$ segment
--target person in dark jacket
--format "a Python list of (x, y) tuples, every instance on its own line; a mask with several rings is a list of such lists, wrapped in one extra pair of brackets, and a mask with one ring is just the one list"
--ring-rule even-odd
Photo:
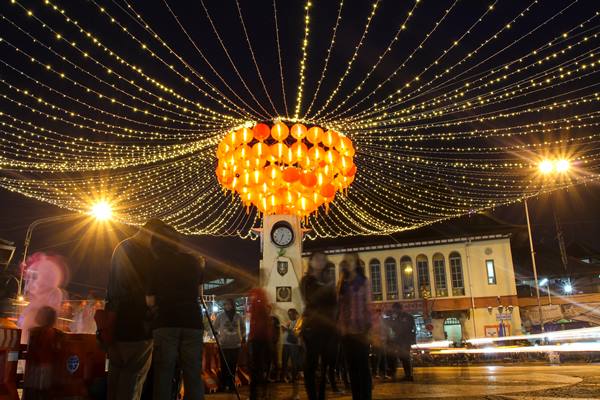
[(185, 391), (185, 399), (190, 400), (200, 400), (204, 398), (204, 390), (202, 378), (203, 322), (202, 315), (198, 299), (202, 294), (202, 277), (204, 265), (204, 258), (183, 251), (177, 232), (171, 226), (159, 230), (152, 240), (152, 247), (158, 259), (148, 288), (147, 305), (153, 309), (154, 321), (153, 337), (154, 341), (154, 400), (171, 399), (178, 364), (182, 372)]
[(343, 257), (347, 264), (347, 270), (342, 271), (342, 278), (339, 287), (339, 326), (342, 337), (342, 345), (348, 365), (353, 400), (370, 400), (372, 396), (372, 383), (371, 370), (369, 366), (369, 349), (370, 345), (369, 334), (372, 324), (369, 303), (371, 298), (368, 280), (365, 275), (363, 267), (356, 253), (351, 253)]
[(135, 235), (119, 243), (113, 253), (111, 264), (105, 309), (115, 314), (114, 343), (110, 343), (108, 347), (108, 400), (117, 400), (124, 399), (139, 400), (146, 377), (151, 364), (152, 350), (152, 336), (145, 298), (148, 279), (151, 275), (155, 259), (151, 249), (151, 238), (156, 231), (165, 225), (159, 220), (151, 219)]
[[(337, 310), (337, 302), (335, 288), (335, 283), (324, 279), (324, 271), (328, 261), (325, 254), (317, 252), (312, 254), (309, 260), (309, 267), (307, 272), (300, 282), (300, 289), (305, 305), (302, 326), (302, 337), (306, 349), (304, 371), (305, 387), (309, 400), (321, 400), (325, 398), (326, 380), (326, 373), (328, 365), (331, 361), (331, 349), (335, 344), (336, 330), (335, 321)], [(316, 373), (320, 362), (320, 381), (317, 388)]]
[(403, 311), (402, 303), (394, 303), (392, 310), (392, 314), (389, 323), (391, 334), (390, 340), (392, 353), (401, 360), (403, 367), (405, 376), (403, 380), (409, 381), (413, 381), (413, 372), (411, 350), (411, 346), (416, 343), (416, 328), (413, 316)]

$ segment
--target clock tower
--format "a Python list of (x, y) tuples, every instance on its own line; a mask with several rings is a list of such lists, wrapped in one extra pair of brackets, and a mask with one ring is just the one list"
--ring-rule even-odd
[(260, 269), (260, 285), (268, 294), (273, 303), (273, 312), (284, 322), (287, 318), (287, 311), (291, 308), (295, 308), (301, 313), (303, 309), (303, 304), (299, 287), (299, 283), (304, 271), (302, 259), (302, 231), (299, 217), (292, 215), (266, 215), (263, 219), (263, 226), (261, 238), (262, 259)]

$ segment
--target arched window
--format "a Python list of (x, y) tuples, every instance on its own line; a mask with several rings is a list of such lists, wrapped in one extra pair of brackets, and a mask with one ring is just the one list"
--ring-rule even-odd
[(371, 284), (372, 301), (382, 301), (383, 299), (382, 285), (381, 272), (381, 268), (380, 263), (378, 259), (372, 259), (369, 264), (369, 268)]
[(403, 298), (407, 299), (411, 299), (415, 298), (414, 276), (414, 272), (411, 258), (407, 256), (403, 256), (400, 261), (400, 267), (402, 284), (403, 292)]
[(441, 253), (436, 253), (432, 258), (434, 278), (435, 288), (435, 297), (447, 297), (448, 295), (447, 283), (444, 257)]
[(451, 274), (452, 292), (453, 296), (465, 296), (465, 291), (463, 273), (462, 263), (460, 254), (457, 252), (452, 252), (449, 256), (450, 270)]
[(398, 285), (397, 276), (396, 261), (392, 258), (387, 258), (384, 263), (385, 271), (386, 284), (387, 300), (398, 300)]
[(416, 261), (417, 272), (418, 286), (417, 291), (422, 299), (423, 298), (431, 297), (432, 294), (431, 289), (430, 277), (429, 275), (428, 260), (426, 256), (421, 254), (422, 255), (417, 256)]

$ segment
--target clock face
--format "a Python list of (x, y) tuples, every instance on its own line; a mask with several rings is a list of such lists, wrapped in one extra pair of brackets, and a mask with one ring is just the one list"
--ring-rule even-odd
[(290, 245), (294, 241), (294, 236), (292, 228), (288, 223), (284, 221), (280, 221), (274, 225), (271, 234), (271, 238), (274, 244), (280, 247), (286, 247)]

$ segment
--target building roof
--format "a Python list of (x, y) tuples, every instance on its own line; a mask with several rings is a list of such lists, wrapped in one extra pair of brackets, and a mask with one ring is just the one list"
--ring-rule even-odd
[(467, 216), (429, 225), (418, 229), (401, 232), (389, 235), (343, 237), (327, 239), (305, 240), (303, 246), (306, 253), (317, 251), (329, 252), (335, 249), (344, 249), (386, 245), (399, 245), (404, 248), (407, 243), (423, 243), (438, 240), (451, 240), (460, 241), (469, 238), (491, 235), (509, 235), (518, 230), (520, 226), (511, 225), (495, 219), (485, 213), (475, 213)]
[[(478, 241), (491, 240), (505, 238), (509, 238), (510, 234), (487, 234), (489, 235), (465, 236), (432, 240), (423, 240), (401, 243), (399, 242), (395, 243), (379, 244), (344, 247), (338, 247), (322, 251), (327, 254), (337, 254), (353, 252), (359, 252), (374, 251), (392, 249), (432, 246), (453, 243), (463, 243), (469, 241)], [(313, 252), (302, 252), (305, 257)]]

